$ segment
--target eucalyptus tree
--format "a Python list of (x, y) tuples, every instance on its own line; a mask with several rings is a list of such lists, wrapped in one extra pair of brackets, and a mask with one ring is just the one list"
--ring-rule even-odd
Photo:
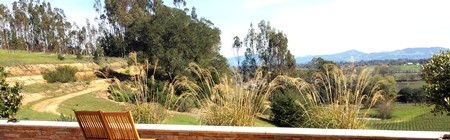
[(295, 70), (296, 64), (294, 57), (288, 48), (288, 40), (286, 35), (282, 32), (275, 29), (271, 27), (269, 22), (261, 21), (258, 26), (259, 31), (254, 28), (252, 23), (241, 45), (238, 37), (234, 38), (235, 42), (232, 47), (238, 52), (241, 47), (245, 47), (245, 58), (240, 68), (241, 73), (244, 75), (244, 79), (247, 78), (252, 78), (258, 66), (262, 68), (264, 74), (268, 74), (269, 80), (273, 78), (277, 75), (287, 75)]
[(3, 4), (0, 4), (0, 45), (2, 49), (9, 49), (9, 43), (8, 35), (7, 35), (9, 31), (7, 28), (7, 27), (9, 24), (9, 20), (10, 12), (7, 6)]

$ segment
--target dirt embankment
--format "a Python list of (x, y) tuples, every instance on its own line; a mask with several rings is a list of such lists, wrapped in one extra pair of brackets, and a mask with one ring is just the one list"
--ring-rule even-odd
[(57, 67), (62, 66), (70, 66), (76, 68), (80, 71), (91, 71), (96, 70), (100, 68), (97, 64), (93, 63), (75, 63), (71, 64), (41, 64), (25, 65), (17, 66), (5, 67), (5, 71), (10, 75), (8, 76), (22, 76), (39, 75), (44, 73), (48, 71), (52, 71), (56, 69)]
[[(5, 72), (7, 72), (9, 77), (22, 76), (40, 75), (46, 72), (55, 70), (57, 67), (62, 66), (70, 66), (76, 68), (80, 71), (84, 72), (91, 71), (97, 71), (97, 70), (102, 67), (94, 63), (71, 63), (69, 64), (33, 64), (27, 65), (13, 66), (5, 67)], [(118, 68), (119, 67), (126, 65), (126, 62), (115, 62), (113, 63), (105, 64), (105, 66)]]

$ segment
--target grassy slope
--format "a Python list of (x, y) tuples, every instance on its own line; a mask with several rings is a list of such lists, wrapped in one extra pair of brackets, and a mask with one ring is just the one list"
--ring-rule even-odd
[(436, 116), (432, 113), (430, 111), (432, 107), (426, 106), (417, 106), (410, 104), (407, 105), (399, 105), (395, 107), (395, 111), (392, 118), (390, 119), (379, 121), (371, 121), (368, 127), (369, 129), (392, 130), (403, 130), (424, 131), (450, 131), (450, 116), (440, 115), (436, 115)]
[(29, 64), (51, 64), (72, 63), (82, 63), (91, 62), (92, 58), (84, 56), (84, 59), (80, 60), (75, 57), (74, 55), (66, 55), (64, 60), (62, 61), (57, 58), (57, 54), (53, 53), (47, 53), (37, 52), (29, 53), (25, 51), (19, 51), (19, 50), (12, 52), (11, 53), (6, 50), (0, 49), (0, 66), (13, 66)]
[(419, 65), (397, 65), (395, 66), (391, 66), (390, 65), (389, 70), (396, 71), (394, 70), (405, 71), (416, 71), (421, 70), (421, 66)]
[[(77, 59), (75, 55), (65, 55), (65, 59), (63, 60), (59, 60), (56, 53), (49, 53), (35, 52), (29, 53), (25, 51), (19, 50), (18, 50), (11, 52), (6, 51), (8, 50), (0, 49), (0, 66), (14, 66), (32, 64), (51, 64), (82, 63), (86, 63), (93, 62), (92, 56), (83, 56), (83, 59)], [(105, 64), (116, 62), (126, 62), (126, 60), (122, 58), (103, 57), (100, 62), (103, 63), (107, 63)]]
[(414, 89), (421, 88), (425, 85), (426, 85), (426, 82), (421, 80), (421, 81), (404, 82), (397, 82), (397, 89), (399, 90), (405, 87), (409, 87)]
[(125, 110), (123, 106), (119, 105), (119, 104), (103, 98), (94, 97), (96, 96), (93, 94), (85, 94), (83, 95), (77, 96), (68, 100), (67, 100), (58, 106), (60, 107), (56, 110), (59, 112), (66, 115), (74, 115), (73, 111), (76, 110), (93, 110), (112, 111), (121, 111)]

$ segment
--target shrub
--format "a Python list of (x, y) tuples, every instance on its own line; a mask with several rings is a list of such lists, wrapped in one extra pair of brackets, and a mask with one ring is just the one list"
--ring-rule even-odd
[(100, 49), (96, 49), (94, 52), (93, 57), (94, 64), (95, 62), (97, 65), (101, 65), (100, 64), (101, 60), (100, 62), (101, 57), (100, 59), (100, 54), (98, 50)]
[(114, 100), (120, 102), (124, 102), (135, 103), (136, 101), (136, 93), (135, 93), (128, 87), (124, 85), (120, 84), (117, 82), (115, 83), (114, 83), (109, 86), (108, 86), (107, 90), (110, 94), (108, 97), (109, 99)]
[(377, 107), (376, 110), (378, 112), (378, 116), (376, 117), (383, 119), (390, 119), (394, 110), (396, 96), (383, 95), (385, 96), (380, 100), (379, 101), (376, 106)]
[(17, 111), (18, 111), (23, 98), (22, 95), (19, 94), (22, 87), (21, 87), (17, 82), (15, 86), (11, 87), (9, 85), (5, 80), (7, 76), (7, 75), (4, 71), (4, 67), (0, 67), (0, 109), (1, 113), (0, 116), (4, 118), (8, 118), (10, 120), (15, 120), (15, 116)]
[(181, 99), (177, 102), (176, 107), (177, 111), (184, 112), (188, 112), (197, 107), (196, 102), (196, 100), (191, 97), (187, 97), (182, 99)]
[(77, 59), (82, 60), (83, 58), (82, 54), (80, 53), (79, 52), (76, 56)]
[(405, 87), (400, 90), (398, 94), (399, 94), (399, 97), (396, 99), (400, 102), (407, 103), (425, 103), (426, 101), (426, 94), (423, 89), (424, 88), (414, 88), (414, 89), (409, 87)]
[(62, 61), (62, 60), (66, 59), (65, 58), (64, 54), (59, 54), (58, 53), (57, 58)]
[(300, 105), (296, 103), (296, 101), (298, 97), (295, 97), (295, 93), (292, 93), (288, 91), (288, 93), (278, 92), (274, 92), (271, 102), (271, 110), (273, 114), (272, 118), (273, 122), (279, 126), (288, 127), (302, 127), (306, 121), (306, 119), (304, 115), (304, 110), (302, 110)]
[(61, 113), (60, 114), (60, 115), (58, 119), (56, 120), (59, 121), (66, 121), (71, 122), (76, 120), (74, 116), (72, 115), (67, 115), (67, 116)]
[(68, 66), (59, 66), (61, 67), (57, 67), (55, 71), (51, 71), (44, 74), (43, 78), (48, 82), (51, 83), (59, 82), (64, 83), (70, 82), (74, 82), (78, 79), (75, 76), (75, 74), (78, 70), (75, 68)]

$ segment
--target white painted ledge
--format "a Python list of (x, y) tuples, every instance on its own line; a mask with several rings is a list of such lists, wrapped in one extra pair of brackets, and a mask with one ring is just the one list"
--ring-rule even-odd
[[(335, 136), (358, 137), (375, 137), (398, 138), (433, 139), (437, 139), (444, 134), (450, 134), (450, 132), (422, 131), (406, 131), (384, 130), (363, 130), (341, 129), (326, 129), (304, 128), (284, 128), (262, 127), (245, 127), (223, 126), (209, 126), (187, 125), (174, 125), (152, 124), (136, 124), (136, 128), (139, 130), (148, 130), (183, 131), (193, 131), (214, 132), (237, 133), (250, 133), (273, 134), (302, 135), (327, 136)], [(33, 121), (23, 120), (17, 123), (7, 123), (6, 120), (0, 120), (0, 125), (12, 125), (35, 126), (42, 126), (65, 127), (79, 127), (77, 122), (68, 122), (46, 121)]]

